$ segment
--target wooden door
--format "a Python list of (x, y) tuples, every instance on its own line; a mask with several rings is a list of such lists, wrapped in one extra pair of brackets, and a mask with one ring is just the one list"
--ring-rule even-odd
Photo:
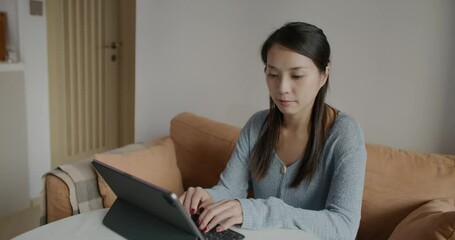
[[(133, 129), (126, 129), (120, 125), (121, 107), (121, 102), (127, 99), (121, 97), (123, 91), (119, 87), (122, 81), (127, 81), (134, 86), (134, 77), (119, 79), (120, 73), (120, 49), (124, 46), (120, 40), (119, 1), (125, 0), (46, 0), (48, 36), (48, 48), (51, 122), (51, 141), (52, 163), (53, 167), (76, 160), (126, 144), (128, 140), (121, 140), (119, 136), (120, 130), (133, 132)], [(131, 104), (128, 108), (135, 108)], [(132, 142), (132, 136), (128, 141)]]

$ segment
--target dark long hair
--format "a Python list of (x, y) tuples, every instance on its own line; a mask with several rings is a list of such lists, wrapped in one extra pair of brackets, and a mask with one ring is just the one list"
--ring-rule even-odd
[[(307, 57), (311, 59), (321, 73), (325, 72), (327, 67), (330, 62), (330, 46), (325, 35), (322, 30), (311, 24), (300, 22), (290, 22), (273, 32), (263, 44), (261, 50), (261, 55), (263, 63), (267, 66), (267, 53), (274, 44), (278, 44)], [(297, 173), (292, 182), (290, 187), (297, 187), (304, 180), (310, 183), (321, 162), (325, 141), (325, 123), (327, 119), (325, 108), (325, 98), (329, 83), (328, 77), (326, 83), (320, 89), (315, 99), (311, 114), (309, 139)], [(262, 134), (254, 147), (250, 163), (250, 167), (253, 177), (258, 180), (262, 179), (266, 174), (272, 160), (275, 149), (279, 140), (280, 128), (283, 122), (283, 115), (273, 101), (269, 96), (270, 106), (269, 113), (261, 129)]]

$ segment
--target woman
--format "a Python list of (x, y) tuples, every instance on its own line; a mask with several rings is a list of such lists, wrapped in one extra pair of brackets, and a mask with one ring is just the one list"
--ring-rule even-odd
[[(329, 83), (330, 65), (330, 46), (322, 30), (312, 25), (301, 22), (293, 22), (285, 25), (271, 34), (262, 46), (261, 56), (265, 66), (266, 80), (270, 97), (270, 108), (253, 115), (242, 129), (235, 149), (217, 185), (209, 189), (189, 188), (179, 199), (190, 214), (200, 213), (198, 224), (200, 229), (205, 232), (215, 227), (218, 232), (237, 224), (244, 228), (254, 229), (277, 228), (297, 228), (311, 233), (320, 239), (355, 239), (359, 225), (366, 160), (366, 153), (363, 133), (360, 127), (353, 118), (325, 104), (325, 96)], [(255, 199), (246, 199), (249, 185), (253, 188)]]

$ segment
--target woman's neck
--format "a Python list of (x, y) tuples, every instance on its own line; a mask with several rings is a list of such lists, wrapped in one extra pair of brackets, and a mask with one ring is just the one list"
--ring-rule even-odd
[(301, 114), (289, 115), (284, 115), (284, 120), (283, 125), (282, 127), (288, 131), (296, 133), (309, 132), (310, 123), (311, 115), (311, 109), (308, 110), (310, 111), (306, 111), (299, 113)]

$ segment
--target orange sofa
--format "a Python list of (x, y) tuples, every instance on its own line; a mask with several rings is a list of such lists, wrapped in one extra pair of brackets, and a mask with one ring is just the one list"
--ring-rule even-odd
[[(367, 163), (360, 228), (356, 238), (362, 240), (389, 239), (455, 239), (455, 156), (407, 151), (379, 145), (367, 144)], [(224, 168), (236, 143), (240, 128), (189, 113), (180, 113), (170, 121), (170, 136), (154, 142), (144, 144), (129, 151), (102, 154), (95, 157), (111, 163), (153, 183), (160, 185), (179, 193), (190, 186), (209, 187), (217, 183), (220, 174)], [(71, 204), (69, 186), (60, 178), (48, 173), (45, 183), (47, 221), (52, 222), (76, 214)], [(99, 177), (93, 180), (98, 187), (99, 195), (103, 202), (101, 207), (109, 207), (115, 197), (103, 180)], [(140, 171), (139, 169), (149, 169), (149, 171)], [(90, 166), (90, 161), (86, 161), (86, 165)]]

